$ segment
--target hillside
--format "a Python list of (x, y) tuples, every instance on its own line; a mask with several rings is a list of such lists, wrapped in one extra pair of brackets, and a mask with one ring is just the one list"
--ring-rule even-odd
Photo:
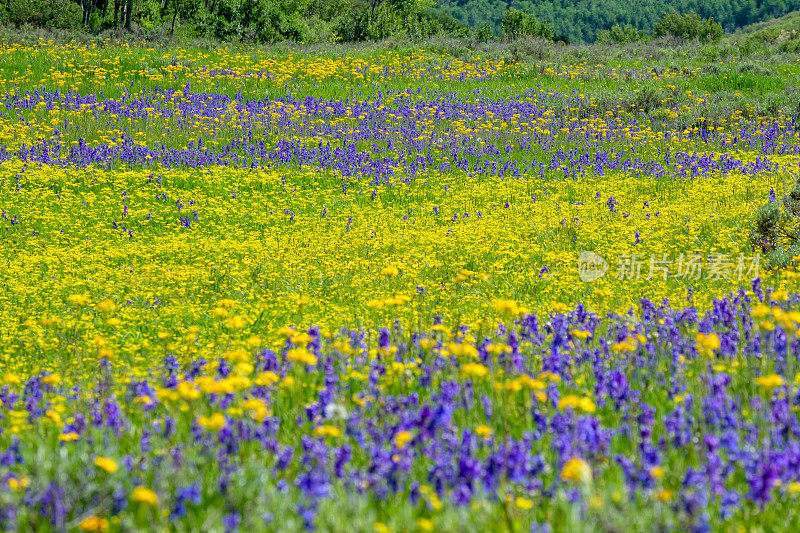
[(735, 39), (753, 39), (763, 41), (771, 41), (777, 39), (782, 32), (800, 32), (800, 11), (795, 11), (778, 18), (774, 18), (760, 22), (751, 24), (737, 30), (732, 37)]
[(663, 12), (674, 10), (681, 12), (693, 10), (705, 17), (712, 17), (721, 23), (726, 32), (733, 32), (742, 27), (784, 15), (800, 8), (800, 0), (710, 0), (701, 2), (697, 0), (639, 0), (633, 3), (619, 0), (599, 1), (595, 0), (438, 0), (438, 8), (473, 27), (489, 22), (498, 35), (500, 31), (500, 23), (508, 7), (515, 7), (533, 14), (552, 25), (556, 34), (566, 35), (572, 42), (584, 41), (589, 43), (595, 40), (598, 32), (617, 24), (630, 24), (639, 29), (650, 30)]

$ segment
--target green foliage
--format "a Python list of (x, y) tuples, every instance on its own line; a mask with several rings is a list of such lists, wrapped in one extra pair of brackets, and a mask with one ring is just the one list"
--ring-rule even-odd
[(475, 30), (475, 38), (477, 42), (481, 43), (485, 43), (490, 41), (494, 39), (494, 33), (491, 26), (488, 22), (485, 22)]
[(352, 4), (347, 13), (338, 20), (335, 29), (336, 39), (346, 42), (373, 40), (383, 40), (400, 32), (402, 26), (400, 17), (394, 6), (386, 2), (371, 5), (357, 1)]
[(694, 10), (702, 17), (714, 17), (726, 32), (731, 32), (750, 24), (771, 19), (800, 9), (800, 0), (706, 0), (702, 3), (695, 0), (645, 0), (635, 3), (618, 0), (608, 0), (601, 2), (589, 2), (585, 0), (437, 0), (439, 9), (450, 14), (474, 28), (488, 21), (495, 33), (500, 33), (507, 10), (512, 7), (532, 14), (537, 18), (550, 24), (557, 35), (567, 35), (571, 42), (594, 42), (599, 33), (616, 25), (623, 27), (629, 25), (636, 29), (650, 33), (664, 12), (685, 13)]
[(554, 33), (552, 27), (545, 22), (541, 22), (533, 15), (514, 8), (509, 8), (502, 22), (502, 28), (505, 39), (512, 41), (521, 38), (532, 37), (540, 37), (552, 41)]
[[(139, 26), (146, 30), (150, 30), (152, 29), (161, 22), (161, 2), (154, 0), (141, 0), (135, 4), (136, 10), (133, 18)], [(93, 14), (97, 13), (96, 9)]]
[(222, 40), (228, 40), (237, 38), (242, 30), (246, 27), (243, 23), (244, 16), (241, 0), (219, 0), (210, 6), (204, 5), (197, 17), (195, 26), (200, 35), (212, 37)]
[(724, 32), (721, 25), (712, 18), (705, 19), (695, 12), (683, 13), (674, 12), (665, 13), (654, 26), (653, 31), (655, 36), (672, 36), (689, 40), (698, 40), (704, 42), (718, 42), (722, 37)]
[(469, 36), (469, 27), (446, 13), (430, 9), (427, 3), (417, 0), (371, 0), (367, 3), (360, 0), (354, 0), (343, 12), (334, 25), (334, 33), (337, 40), (348, 42), (371, 40), (383, 40), (390, 37), (404, 35), (413, 40), (420, 40), (435, 36), (446, 35), (463, 38)]
[(413, 15), (418, 20), (423, 31), (419, 32), (420, 37), (427, 37), (441, 35), (446, 35), (461, 38), (467, 38), (470, 34), (470, 28), (451, 15), (440, 11), (429, 9), (429, 10)]
[(646, 87), (646, 88), (639, 90), (632, 102), (634, 108), (648, 113), (652, 110), (663, 106), (661, 94), (651, 87)]
[(758, 208), (750, 235), (750, 243), (754, 248), (758, 248), (766, 255), (765, 266), (770, 269), (779, 269), (787, 267), (794, 256), (800, 256), (800, 178), (791, 191), (783, 197), (780, 203), (774, 196), (772, 191), (770, 201)]
[(336, 21), (334, 32), (338, 40), (348, 42), (364, 41), (370, 38), (370, 10), (366, 3), (362, 2), (354, 2), (346, 13)]
[(0, 20), (19, 26), (26, 24), (47, 28), (74, 29), (81, 25), (82, 11), (79, 5), (68, 0), (6, 0), (0, 2)]
[[(443, 35), (466, 39), (470, 33), (470, 28), (445, 12), (432, 9), (434, 0), (133, 0), (132, 18), (136, 31), (155, 32), (167, 28), (171, 34), (176, 26), (186, 25), (197, 36), (226, 41), (240, 41), (271, 43), (282, 41), (305, 43), (328, 41), (355, 41), (378, 40), (401, 36), (414, 40), (420, 40)], [(28, 24), (44, 27), (84, 28), (91, 31), (98, 31), (124, 25), (126, 0), (121, 0), (122, 13), (108, 0), (0, 0), (0, 21), (17, 25)]]
[(510, 57), (506, 57), (506, 60), (511, 63), (516, 63), (532, 59), (538, 61), (545, 59), (550, 56), (551, 43), (541, 38), (526, 38), (524, 39), (518, 39), (512, 42), (509, 47)]
[[(613, 0), (591, 3), (584, 0), (131, 0), (134, 31), (165, 35), (176, 29), (182, 35), (193, 35), (229, 41), (233, 40), (268, 43), (288, 40), (305, 43), (329, 41), (355, 42), (399, 37), (416, 41), (440, 37), (469, 38), (474, 43), (487, 43), (500, 34), (509, 41), (534, 37), (567, 42), (631, 43), (643, 41), (651, 33), (707, 42), (719, 40), (723, 30), (730, 32), (747, 25), (800, 9), (800, 0), (709, 0), (701, 4), (694, 0), (645, 0), (634, 9), (630, 3)], [(113, 0), (0, 0), (0, 23), (56, 28), (83, 28), (91, 33), (124, 25), (126, 0), (120, 0), (118, 11)], [(782, 53), (800, 52), (797, 17), (781, 26), (756, 27), (738, 43), (742, 50), (763, 47), (764, 43), (779, 43)]]
[(639, 30), (628, 24), (622, 26), (616, 24), (608, 30), (602, 30), (598, 33), (597, 40), (599, 43), (613, 44), (611, 43), (622, 44), (637, 42), (645, 40), (647, 36), (643, 30)]
[[(780, 50), (785, 53), (795, 54), (800, 53), (800, 32), (795, 31), (793, 32), (788, 32), (779, 36), (778, 43), (780, 43)], [(786, 37), (782, 39), (779, 37), (785, 37)]]
[(767, 42), (772, 43), (786, 38), (788, 34), (796, 33), (800, 28), (800, 11), (796, 11), (779, 18), (773, 18), (766, 21), (746, 26), (737, 33), (736, 37), (746, 40), (765, 43)]
[(325, 2), (321, 0), (216, 0), (209, 3), (201, 4), (195, 11), (186, 13), (186, 18), (193, 21), (197, 34), (223, 40), (241, 40), (271, 43), (287, 40), (302, 43), (329, 40), (334, 32), (332, 20), (339, 12), (335, 7), (344, 8), (347, 4), (344, 0)]
[(394, 8), (389, 2), (384, 2), (373, 11), (369, 20), (369, 27), (368, 40), (384, 40), (401, 31), (401, 20)]
[(800, 53), (800, 10), (778, 18), (747, 26), (733, 35), (730, 40), (738, 50), (748, 54), (763, 52), (769, 50), (773, 54), (776, 46), (780, 52), (788, 54)]

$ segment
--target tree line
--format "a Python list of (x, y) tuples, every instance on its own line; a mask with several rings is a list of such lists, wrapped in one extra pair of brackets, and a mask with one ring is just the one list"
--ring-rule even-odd
[(473, 28), (488, 21), (496, 35), (502, 34), (502, 23), (510, 7), (529, 13), (551, 25), (556, 35), (560, 35), (573, 42), (595, 42), (602, 31), (610, 31), (614, 26), (627, 27), (645, 33), (652, 33), (664, 13), (696, 13), (702, 18), (714, 18), (724, 30), (730, 32), (747, 25), (787, 14), (800, 8), (800, 0), (568, 0), (438, 0), (437, 8)]
[(96, 32), (112, 28), (142, 29), (147, 30), (158, 28), (173, 33), (177, 30), (218, 39), (266, 42), (286, 41), (305, 42), (379, 40), (402, 34), (415, 38), (424, 38), (441, 34), (463, 37), (470, 35), (469, 27), (443, 11), (435, 9), (435, 0), (0, 0), (0, 23), (22, 26), (28, 24), (40, 27), (88, 30)]
[(401, 36), (416, 40), (439, 36), (470, 38), (479, 42), (501, 39), (537, 38), (570, 42), (604, 41), (609, 42), (630, 42), (664, 34), (709, 41), (718, 40), (724, 31), (800, 8), (800, 0), (705, 0), (701, 3), (697, 0), (637, 0), (633, 3), (614, 0), (427, 0), (0, 0), (0, 23), (83, 30), (97, 32), (112, 28), (158, 29), (172, 33), (178, 31), (227, 41), (234, 40), (257, 42), (293, 41), (302, 43), (339, 41), (346, 42), (378, 40)]

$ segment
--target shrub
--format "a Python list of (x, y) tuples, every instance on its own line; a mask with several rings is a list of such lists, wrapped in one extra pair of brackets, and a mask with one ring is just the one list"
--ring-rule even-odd
[(541, 60), (549, 57), (549, 48), (551, 48), (551, 43), (541, 38), (528, 38), (524, 39), (519, 39), (515, 41), (508, 47), (511, 54), (511, 62), (515, 63), (523, 61), (529, 58), (536, 60)]
[(366, 41), (369, 37), (370, 15), (369, 7), (363, 2), (354, 2), (350, 8), (337, 21), (334, 26), (334, 32), (338, 41), (349, 42)]
[(674, 12), (664, 14), (655, 25), (653, 29), (654, 35), (659, 36), (672, 36), (689, 40), (697, 40), (707, 42), (717, 42), (723, 37), (723, 27), (712, 18), (706, 19), (703, 18), (695, 12), (691, 12), (683, 14)]
[(449, 14), (439, 11), (430, 10), (419, 13), (419, 20), (427, 20), (430, 28), (429, 36), (444, 34), (450, 36), (461, 38), (465, 38), (469, 36), (470, 32), (470, 28)]
[(638, 92), (632, 102), (631, 102), (637, 110), (641, 110), (647, 113), (663, 106), (661, 93), (650, 87), (645, 87)]
[(786, 268), (794, 256), (800, 256), (800, 178), (791, 191), (778, 202), (773, 189), (770, 194), (770, 199), (768, 203), (758, 208), (750, 235), (750, 244), (755, 248), (759, 248), (766, 255), (765, 266), (770, 269)]
[(225, 41), (241, 37), (244, 27), (243, 20), (244, 14), (241, 0), (221, 0), (213, 4), (210, 9), (206, 10), (202, 3), (200, 9), (196, 16), (196, 20), (195, 24), (197, 32), (201, 35), (214, 38)]
[(488, 22), (485, 22), (475, 30), (475, 40), (479, 43), (485, 43), (495, 39), (494, 33), (491, 26)]
[(286, 40), (303, 43), (312, 40), (310, 37), (311, 32), (305, 19), (298, 12), (288, 13), (281, 10), (271, 10), (256, 23), (258, 40), (262, 42), (275, 42)]
[(536, 17), (523, 11), (513, 8), (509, 8), (502, 22), (502, 26), (505, 38), (512, 41), (517, 39), (529, 37), (540, 37), (548, 40), (552, 40), (554, 35), (553, 29), (545, 22), (539, 22)]
[(646, 34), (643, 30), (639, 30), (628, 24), (621, 26), (617, 24), (606, 30), (601, 30), (598, 34), (597, 41), (601, 43), (611, 44), (614, 43), (620, 44), (638, 42), (646, 39)]
[(216, 38), (225, 41), (236, 39), (243, 40), (256, 40), (260, 42), (273, 43), (286, 40), (303, 43), (328, 39), (330, 35), (330, 24), (313, 17), (307, 17), (289, 2), (275, 2), (268, 0), (216, 0), (208, 11), (202, 2), (192, 15), (195, 21), (195, 28), (199, 35)]
[(780, 50), (785, 53), (795, 53), (800, 52), (800, 33), (796, 30), (788, 31), (782, 30), (775, 40), (780, 46)]
[(49, 28), (72, 29), (77, 28), (81, 25), (83, 13), (79, 5), (68, 0), (8, 0), (5, 6), (6, 12), (3, 18), (8, 22), (17, 26), (25, 24), (30, 24), (41, 27)]

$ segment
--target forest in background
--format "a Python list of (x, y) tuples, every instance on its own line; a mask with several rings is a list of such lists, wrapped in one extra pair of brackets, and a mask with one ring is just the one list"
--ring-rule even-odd
[(0, 0), (0, 22), (6, 26), (52, 28), (96, 34), (122, 28), (144, 35), (180, 35), (188, 37), (207, 37), (225, 41), (268, 42), (292, 41), (297, 43), (378, 41), (394, 37), (418, 41), (442, 36), (482, 43), (494, 40), (510, 41), (530, 37), (569, 43), (594, 42), (630, 42), (666, 35), (712, 42), (747, 25), (779, 17), (800, 8), (800, 0), (641, 0), (635, 2), (584, 0), (188, 0)]
[(729, 33), (751, 24), (782, 16), (792, 11), (800, 9), (800, 0), (637, 0), (633, 2), (619, 0), (438, 0), (437, 9), (472, 27), (477, 27), (487, 21), (498, 35), (502, 33), (502, 21), (510, 7), (529, 13), (551, 25), (556, 35), (564, 35), (570, 42), (594, 42), (602, 30), (609, 30), (616, 25), (622, 27), (629, 25), (635, 29), (650, 33), (664, 13), (675, 12), (682, 13), (695, 12), (705, 18), (713, 18)]

